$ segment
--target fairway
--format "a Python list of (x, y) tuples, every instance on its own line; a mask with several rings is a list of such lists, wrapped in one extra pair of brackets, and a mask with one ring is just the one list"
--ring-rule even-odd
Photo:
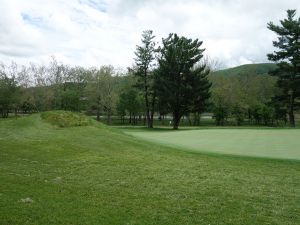
[(126, 132), (129, 134), (154, 142), (170, 146), (202, 152), (206, 152), (237, 155), (259, 157), (275, 158), (300, 160), (300, 129), (273, 129), (207, 129), (195, 130), (171, 131), (149, 131), (133, 129)]

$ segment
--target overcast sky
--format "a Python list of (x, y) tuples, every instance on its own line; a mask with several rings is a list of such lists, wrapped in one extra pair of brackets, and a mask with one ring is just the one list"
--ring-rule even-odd
[(176, 0), (151, 0), (147, 1), (137, 0), (0, 0), (0, 61), (7, 63), (13, 60), (21, 65), (30, 62), (45, 63), (54, 55), (58, 60), (71, 65), (96, 66), (107, 64), (124, 67), (131, 66), (133, 61), (135, 46), (140, 43), (141, 31), (148, 29), (153, 30), (157, 41), (171, 33), (175, 33), (189, 37), (203, 40), (203, 45), (206, 49), (205, 54), (220, 61), (227, 67), (250, 63), (267, 62), (266, 54), (273, 51), (272, 42), (275, 38), (274, 34), (266, 28), (268, 22), (273, 21), (277, 23), (286, 16), (286, 9), (298, 9), (297, 17), (300, 15), (300, 0)]

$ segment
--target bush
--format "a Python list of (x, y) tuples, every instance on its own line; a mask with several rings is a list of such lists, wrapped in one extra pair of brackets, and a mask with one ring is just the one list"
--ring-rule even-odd
[(232, 114), (235, 119), (237, 127), (238, 126), (240, 126), (244, 121), (245, 116), (245, 112), (243, 108), (241, 106), (237, 105), (235, 105), (233, 109)]
[(51, 111), (47, 112), (43, 112), (41, 115), (41, 118), (53, 125), (55, 125), (61, 127), (65, 127), (82, 126), (86, 126), (91, 124), (91, 120), (87, 117), (79, 113), (75, 113), (67, 111)]
[(224, 126), (226, 120), (228, 116), (228, 111), (226, 107), (220, 106), (216, 106), (214, 109), (214, 117), (216, 121), (216, 125), (219, 126)]

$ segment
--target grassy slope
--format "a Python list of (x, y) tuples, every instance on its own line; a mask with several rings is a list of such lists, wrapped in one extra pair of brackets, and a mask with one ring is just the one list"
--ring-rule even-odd
[(299, 150), (300, 142), (299, 138), (300, 136), (300, 129), (272, 129), (268, 128), (264, 129), (260, 128), (256, 129), (209, 129), (187, 130), (176, 132), (169, 130), (158, 130), (150, 132), (143, 129), (125, 129), (126, 132), (135, 136), (141, 138), (154, 142), (167, 145), (168, 146), (172, 146), (189, 149), (194, 151), (218, 153), (225, 154), (242, 155), (256, 157), (261, 157), (285, 159), (293, 159), (300, 160), (300, 148)]
[[(300, 224), (300, 162), (220, 156), (213, 156), (189, 153), (153, 144), (146, 143), (113, 130), (94, 126), (59, 128), (49, 125), (40, 119), (38, 114), (30, 117), (0, 122), (0, 224), (123, 224), (263, 224)], [(28, 197), (32, 199), (33, 203), (24, 203), (19, 200)]]

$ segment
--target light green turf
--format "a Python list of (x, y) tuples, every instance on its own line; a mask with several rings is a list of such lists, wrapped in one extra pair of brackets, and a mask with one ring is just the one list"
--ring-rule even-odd
[(209, 129), (195, 130), (173, 131), (149, 131), (133, 129), (125, 132), (141, 138), (158, 143), (181, 148), (188, 149), (195, 151), (238, 155), (258, 157), (293, 159), (300, 160), (300, 129)]

